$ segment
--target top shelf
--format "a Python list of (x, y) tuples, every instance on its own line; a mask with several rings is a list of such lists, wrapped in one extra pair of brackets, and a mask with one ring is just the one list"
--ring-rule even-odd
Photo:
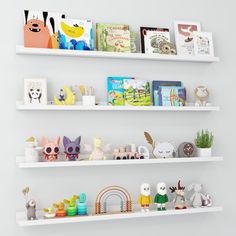
[(19, 45), (17, 46), (16, 47), (16, 54), (21, 55), (30, 55), (53, 56), (58, 56), (77, 57), (100, 58), (126, 59), (137, 60), (143, 60), (164, 61), (187, 62), (192, 62), (209, 63), (218, 62), (220, 61), (219, 57), (197, 56), (193, 56), (171, 55), (160, 55), (154, 54), (132, 53), (123, 53), (115, 52), (93, 51), (83, 51), (55, 49), (35, 48), (26, 48), (23, 46)]

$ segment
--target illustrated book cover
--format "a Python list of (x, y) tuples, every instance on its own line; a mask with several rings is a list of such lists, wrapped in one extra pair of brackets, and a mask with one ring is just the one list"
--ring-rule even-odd
[(208, 32), (194, 32), (193, 36), (194, 46), (194, 52), (196, 56), (214, 56), (214, 51), (213, 40), (212, 33)]

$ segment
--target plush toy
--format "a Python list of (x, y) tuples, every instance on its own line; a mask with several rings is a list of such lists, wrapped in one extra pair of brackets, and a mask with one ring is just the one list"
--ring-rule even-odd
[(28, 200), (30, 199), (28, 199), (29, 191), (30, 191), (29, 187), (27, 187), (23, 189), (22, 192), (25, 197), (26, 203), (25, 208), (26, 206), (27, 212), (27, 219), (30, 220), (35, 220), (37, 219), (36, 214), (36, 201), (33, 199)]
[(59, 137), (53, 142), (49, 141), (46, 137), (43, 137), (42, 140), (43, 153), (46, 161), (51, 161), (49, 162), (56, 161), (58, 158), (59, 153), (59, 149), (60, 137)]
[(164, 183), (158, 183), (157, 186), (157, 193), (154, 200), (154, 203), (157, 204), (157, 209), (158, 211), (165, 210), (166, 210), (166, 203), (169, 201), (167, 193), (166, 184)]
[(179, 179), (178, 183), (178, 187), (170, 187), (171, 193), (175, 193), (175, 196), (173, 200), (174, 205), (176, 210), (186, 209), (187, 207), (185, 196), (185, 187), (181, 186), (181, 183)]
[(197, 151), (196, 146), (192, 143), (188, 142), (184, 142), (180, 144), (178, 148), (178, 156), (181, 157), (196, 157), (197, 155)]
[(205, 197), (206, 197), (205, 200), (204, 199), (202, 203), (203, 207), (211, 207), (213, 203), (212, 201), (212, 197), (208, 194), (206, 194)]
[(149, 212), (149, 207), (152, 203), (151, 190), (150, 184), (146, 183), (145, 183), (141, 185), (140, 190), (141, 193), (138, 199), (138, 204), (141, 205), (141, 211), (144, 212)]
[(210, 103), (207, 103), (207, 99), (209, 98), (209, 93), (208, 89), (204, 86), (200, 86), (196, 88), (195, 91), (195, 96), (197, 100), (196, 99), (195, 106), (206, 106)]
[(63, 143), (65, 150), (65, 152), (67, 160), (72, 161), (77, 161), (75, 160), (79, 158), (80, 149), (81, 137), (80, 135), (75, 141), (71, 141), (68, 137), (64, 136), (63, 139)]

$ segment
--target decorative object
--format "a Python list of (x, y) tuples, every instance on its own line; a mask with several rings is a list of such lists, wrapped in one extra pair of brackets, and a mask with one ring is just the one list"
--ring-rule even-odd
[(197, 151), (196, 146), (192, 143), (188, 142), (184, 142), (180, 144), (178, 148), (178, 157), (196, 157), (197, 155)]
[(78, 197), (79, 196), (75, 195), (69, 199), (65, 199), (64, 202), (66, 204), (67, 204), (66, 210), (67, 216), (73, 216), (77, 215), (77, 201)]
[(132, 31), (130, 33), (130, 45), (131, 49), (130, 47), (131, 53), (136, 53), (137, 51), (137, 33)]
[(67, 214), (65, 208), (65, 204), (62, 202), (57, 203), (53, 204), (53, 207), (57, 209), (56, 212), (56, 217), (65, 217)]
[(208, 193), (207, 195), (206, 193), (205, 198), (202, 203), (202, 206), (205, 207), (211, 207), (213, 203), (212, 198)]
[(52, 206), (51, 208), (45, 208), (43, 209), (44, 213), (44, 218), (47, 219), (55, 218), (56, 214), (55, 210)]
[(152, 147), (152, 153), (155, 158), (166, 158), (175, 157), (176, 154), (174, 145), (172, 143), (166, 142), (155, 142), (152, 137), (148, 132), (144, 132), (144, 135), (149, 145), (150, 144)]
[(162, 182), (161, 182), (157, 184), (157, 194), (155, 196), (154, 203), (157, 204), (157, 210), (160, 211), (166, 210), (166, 202), (167, 204), (169, 200), (168, 198), (166, 184)]
[(212, 33), (208, 32), (194, 32), (193, 36), (194, 46), (194, 50), (195, 56), (210, 56), (214, 57), (214, 51), (213, 40)]
[(60, 13), (53, 13), (44, 11), (44, 12), (37, 11), (33, 11), (25, 10), (24, 13), (25, 18), (24, 31), (24, 45), (25, 47), (36, 48), (52, 48), (57, 49), (59, 48), (58, 37), (58, 27), (57, 23), (59, 19), (65, 18), (65, 15)]
[(131, 197), (129, 193), (125, 188), (118, 186), (110, 186), (105, 188), (98, 194), (98, 195), (96, 199), (95, 206), (95, 214), (106, 214), (108, 213), (107, 208), (107, 203), (109, 199), (110, 198), (114, 196), (119, 197), (120, 201), (120, 212), (125, 213), (132, 212), (132, 201)]
[(170, 187), (171, 193), (175, 193), (175, 196), (173, 200), (174, 205), (176, 210), (180, 210), (188, 208), (187, 207), (187, 205), (185, 197), (185, 188), (186, 187), (182, 186), (181, 185), (180, 179), (178, 182), (178, 186), (176, 187)]
[(59, 151), (60, 137), (57, 138), (54, 142), (50, 141), (45, 137), (43, 137), (42, 140), (43, 154), (46, 161), (51, 161), (49, 162), (56, 161), (58, 159)]
[(78, 215), (87, 215), (87, 209), (86, 198), (86, 194), (84, 193), (82, 193), (78, 195), (77, 207), (77, 211)]
[(28, 197), (30, 189), (29, 187), (25, 187), (22, 191), (23, 194), (25, 198), (26, 204), (25, 206), (27, 210), (27, 220), (35, 220), (37, 219), (36, 214), (36, 201), (34, 199), (30, 199), (30, 201)]
[(194, 47), (193, 36), (194, 32), (202, 31), (201, 30), (201, 26), (199, 22), (192, 22), (176, 21), (174, 25), (175, 29), (175, 36), (177, 51), (178, 55), (194, 55)]
[(177, 51), (176, 46), (174, 43), (172, 43), (164, 40), (160, 42), (156, 50), (157, 53), (164, 55), (177, 55)]
[(47, 105), (47, 83), (46, 79), (42, 79), (40, 78), (36, 79), (24, 79), (24, 101), (26, 105)]
[(38, 141), (36, 137), (32, 137), (28, 138), (25, 142), (25, 162), (33, 163), (34, 162), (38, 162), (39, 160), (39, 151), (43, 150), (41, 149), (43, 148), (38, 145)]
[(65, 149), (66, 159), (70, 161), (77, 161), (75, 160), (79, 159), (80, 147), (81, 140), (81, 136), (79, 136), (79, 137), (74, 140), (76, 141), (71, 141), (68, 137), (64, 136), (63, 139), (63, 144)]
[(141, 212), (150, 212), (149, 207), (152, 203), (151, 189), (150, 184), (147, 183), (143, 183), (140, 187), (140, 193), (141, 193), (138, 199), (138, 203), (141, 207)]
[(197, 136), (195, 140), (195, 143), (198, 149), (198, 156), (201, 157), (210, 157), (212, 154), (212, 149), (213, 141), (214, 137), (213, 137), (212, 133), (211, 133), (207, 130), (203, 130), (198, 132), (197, 131)]
[(209, 97), (209, 93), (208, 89), (204, 86), (199, 86), (196, 88), (195, 89), (194, 93), (197, 100), (196, 99), (195, 106), (206, 106), (210, 104), (207, 101)]
[(60, 93), (59, 93), (58, 97), (54, 96), (54, 101), (55, 105), (74, 105), (75, 103), (75, 93), (70, 87), (66, 86), (64, 86), (63, 89), (60, 89)]

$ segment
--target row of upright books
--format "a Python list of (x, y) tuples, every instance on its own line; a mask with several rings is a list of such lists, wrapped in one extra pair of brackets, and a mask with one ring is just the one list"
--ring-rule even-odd
[(107, 80), (108, 105), (117, 106), (152, 106), (150, 105), (159, 106), (185, 106), (186, 102), (186, 88), (182, 86), (181, 81), (152, 81), (152, 89), (148, 81), (136, 79), (131, 77), (108, 77)]

